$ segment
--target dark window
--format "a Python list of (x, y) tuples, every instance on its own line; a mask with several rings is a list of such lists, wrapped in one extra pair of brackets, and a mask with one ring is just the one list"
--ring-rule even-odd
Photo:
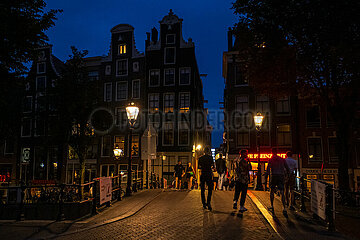
[(117, 82), (116, 89), (116, 100), (118, 101), (127, 99), (127, 91), (128, 89), (127, 82)]
[(38, 74), (43, 73), (47, 72), (46, 71), (46, 63), (38, 63), (37, 66), (37, 72)]
[(277, 140), (278, 146), (291, 146), (291, 136), (290, 125), (280, 125), (278, 126), (277, 127)]
[(112, 100), (112, 83), (105, 83), (104, 86), (104, 101), (107, 102), (113, 101)]
[(40, 112), (45, 111), (46, 109), (46, 100), (45, 96), (39, 95), (37, 96), (36, 97), (36, 110)]
[(150, 70), (150, 77), (149, 86), (159, 86), (160, 78), (160, 70)]
[(180, 85), (189, 85), (190, 83), (190, 78), (191, 68), (180, 68)]
[(171, 122), (166, 122), (164, 123), (163, 136), (163, 145), (173, 145), (174, 143), (174, 134), (173, 123)]
[(136, 99), (139, 98), (140, 98), (140, 80), (133, 80), (132, 91), (132, 98)]
[(36, 90), (39, 92), (44, 92), (46, 88), (46, 77), (44, 76), (38, 76), (40, 77), (36, 77)]
[(311, 162), (315, 161), (316, 162), (322, 161), (322, 149), (321, 138), (308, 138), (308, 153), (309, 161)]
[(175, 69), (165, 69), (164, 72), (164, 84), (165, 86), (174, 85), (175, 83)]
[(122, 59), (124, 60), (117, 60), (117, 76), (124, 76), (128, 74), (128, 63), (127, 59)]
[(27, 96), (26, 98), (25, 96), (24, 103), (23, 112), (31, 112), (32, 110), (32, 96)]
[(170, 112), (174, 112), (174, 93), (167, 93), (165, 94), (164, 95), (164, 112), (166, 113)]
[(320, 127), (320, 111), (319, 106), (315, 106), (307, 108), (306, 113), (306, 123), (307, 127)]
[(249, 133), (248, 131), (246, 132), (237, 132), (237, 138), (236, 140), (237, 146), (249, 146)]
[(236, 111), (243, 113), (244, 113), (248, 112), (249, 108), (249, 105), (248, 96), (236, 96)]
[(94, 81), (99, 79), (99, 72), (97, 71), (91, 71), (88, 73), (89, 81)]
[(148, 98), (149, 100), (149, 113), (155, 113), (159, 111), (159, 94), (149, 94)]
[(13, 154), (15, 149), (14, 148), (14, 139), (8, 139), (5, 141), (5, 145), (4, 152), (6, 154)]
[(240, 67), (239, 66), (235, 66), (234, 70), (235, 72), (235, 85), (244, 85), (248, 84), (248, 81), (246, 77), (245, 78)]
[(286, 114), (290, 113), (290, 110), (289, 97), (285, 97), (281, 98), (276, 101), (276, 105), (277, 113), (280, 114)]
[(261, 96), (256, 96), (256, 107), (257, 111), (263, 114), (269, 112), (269, 97), (267, 96), (263, 96), (259, 95)]
[(167, 48), (165, 48), (165, 64), (174, 64), (175, 62), (175, 48), (171, 47), (171, 48), (169, 47)]
[(111, 136), (109, 135), (105, 135), (107, 136), (103, 136), (102, 143), (102, 156), (111, 156), (112, 149), (111, 146)]
[(42, 119), (36, 119), (35, 124), (35, 135), (37, 136), (41, 136), (45, 135), (45, 121)]
[(190, 135), (189, 127), (188, 123), (179, 123), (179, 145), (188, 146), (189, 144), (189, 133)]
[(329, 151), (329, 162), (337, 163), (339, 159), (339, 151), (338, 149), (339, 145), (337, 141), (337, 138), (333, 137), (329, 138), (328, 137)]
[(167, 34), (166, 37), (166, 44), (174, 44), (175, 42), (175, 34)]

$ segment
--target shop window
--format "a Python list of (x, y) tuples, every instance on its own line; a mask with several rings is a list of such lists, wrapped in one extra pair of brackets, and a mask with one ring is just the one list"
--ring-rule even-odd
[(236, 142), (237, 146), (249, 146), (249, 132), (247, 131), (245, 132), (237, 132), (236, 138)]
[(248, 96), (242, 95), (244, 96), (236, 96), (236, 111), (243, 113), (244, 113), (248, 112), (249, 108), (249, 103)]
[(174, 133), (173, 122), (165, 122), (163, 126), (163, 145), (165, 145), (170, 146), (174, 144)]
[(166, 44), (175, 44), (175, 34), (167, 34), (166, 37)]
[(277, 114), (289, 114), (290, 112), (290, 108), (289, 97), (282, 97), (284, 98), (277, 99), (276, 104), (276, 110)]
[(149, 86), (151, 87), (155, 86), (159, 86), (160, 80), (160, 70), (154, 69), (152, 70), (150, 70), (149, 76), (150, 74), (149, 81)]
[(117, 67), (116, 71), (116, 75), (119, 76), (127, 76), (128, 74), (128, 60), (126, 59), (120, 59), (122, 60), (117, 60), (116, 63), (116, 67)]
[(291, 146), (291, 130), (290, 125), (286, 124), (288, 125), (278, 125), (277, 128), (277, 142), (278, 146)]
[(329, 157), (329, 162), (332, 163), (338, 163), (339, 159), (339, 145), (337, 141), (337, 138), (333, 137), (329, 137), (331, 138), (328, 138)]
[(315, 127), (320, 127), (320, 109), (318, 105), (310, 107), (309, 106), (306, 110), (306, 126), (310, 128)]
[(179, 122), (179, 145), (186, 146), (190, 145), (189, 144), (190, 138), (190, 131), (189, 124), (185, 122)]
[(190, 84), (191, 72), (191, 68), (180, 68), (179, 73), (180, 71), (180, 80), (179, 84), (182, 85), (188, 85)]
[(128, 85), (127, 82), (117, 82), (116, 85), (116, 101), (126, 100), (127, 98), (128, 89)]
[(183, 93), (179, 93), (180, 110), (181, 113), (185, 113), (189, 112), (190, 108), (190, 93), (186, 93), (182, 92)]
[(40, 74), (47, 72), (46, 71), (46, 63), (44, 62), (42, 63), (37, 63), (37, 73)]
[(112, 149), (111, 140), (111, 136), (109, 135), (107, 135), (102, 137), (102, 152), (101, 150), (102, 156), (111, 156)]
[(308, 150), (308, 154), (309, 162), (321, 162), (323, 157), (322, 154), (322, 145), (321, 138), (308, 138), (307, 140)]
[(174, 102), (175, 94), (173, 93), (165, 93), (164, 96), (164, 112), (167, 113), (173, 113), (174, 111)]
[(119, 55), (126, 54), (127, 50), (127, 48), (126, 44), (119, 44), (118, 47), (118, 53)]
[(131, 146), (132, 156), (139, 156), (139, 135), (132, 135), (132, 141)]
[(105, 83), (104, 86), (104, 102), (111, 102), (112, 100), (112, 83)]
[(175, 53), (176, 55), (175, 48), (173, 47), (166, 47), (164, 52), (165, 56), (164, 55), (165, 62), (163, 63), (168, 64), (175, 64)]
[(140, 97), (140, 80), (133, 80), (132, 83), (132, 98), (135, 99), (139, 99)]
[(155, 113), (159, 111), (159, 94), (150, 94), (148, 95), (149, 103), (149, 113)]
[(164, 72), (164, 86), (171, 86), (175, 84), (175, 69), (171, 68), (172, 69), (165, 69)]
[(40, 92), (44, 92), (46, 88), (46, 76), (39, 76), (37, 77), (36, 78), (36, 91)]

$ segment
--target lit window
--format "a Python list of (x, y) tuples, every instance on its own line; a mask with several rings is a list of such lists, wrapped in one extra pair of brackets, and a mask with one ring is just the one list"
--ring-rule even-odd
[(170, 86), (175, 84), (175, 69), (165, 69), (164, 72), (164, 86)]
[(118, 47), (118, 53), (119, 55), (124, 54), (126, 54), (126, 44), (119, 44)]
[(125, 137), (123, 136), (115, 136), (114, 139), (114, 148), (117, 147), (122, 150), (123, 153), (125, 153)]
[(190, 108), (190, 93), (181, 93), (179, 94), (180, 104), (180, 112), (183, 113), (189, 112)]
[(174, 112), (174, 97), (175, 97), (174, 93), (168, 93), (164, 94), (164, 111), (165, 113), (172, 112), (170, 113)]
[(160, 70), (150, 70), (150, 73), (149, 86), (159, 86), (160, 78)]
[(308, 146), (308, 150), (309, 162), (321, 162), (322, 160), (322, 147), (321, 138), (308, 138), (307, 140)]
[(148, 98), (149, 102), (149, 113), (155, 113), (159, 111), (159, 94), (149, 94)]
[(180, 68), (180, 80), (179, 84), (182, 85), (189, 85), (190, 83), (190, 78), (191, 68)]
[(138, 156), (139, 154), (139, 135), (132, 135), (132, 137), (131, 152), (132, 156)]

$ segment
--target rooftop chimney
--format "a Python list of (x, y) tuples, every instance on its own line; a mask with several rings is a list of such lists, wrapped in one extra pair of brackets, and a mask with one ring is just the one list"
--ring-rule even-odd
[(151, 33), (152, 31), (151, 36), (151, 41), (155, 43), (158, 41), (158, 32), (156, 28), (154, 28), (156, 27), (152, 28)]
[(231, 51), (233, 47), (233, 32), (231, 28), (229, 26), (228, 33), (228, 51)]

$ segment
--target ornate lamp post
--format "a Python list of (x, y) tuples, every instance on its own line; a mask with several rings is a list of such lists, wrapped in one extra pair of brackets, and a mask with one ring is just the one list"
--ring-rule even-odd
[(132, 148), (131, 150), (132, 142), (132, 131), (135, 123), (138, 116), (139, 110), (139, 108), (132, 102), (126, 107), (127, 117), (129, 121), (129, 149), (128, 170), (128, 174), (126, 191), (125, 195), (128, 196), (130, 196), (132, 192), (131, 186), (132, 180), (132, 165), (131, 167), (132, 161)]
[(257, 177), (256, 191), (257, 190), (263, 191), (262, 178), (261, 168), (260, 159), (260, 134), (261, 128), (263, 121), (264, 117), (259, 111), (254, 117), (254, 122), (256, 127), (257, 133), (256, 141), (257, 141), (258, 162)]

